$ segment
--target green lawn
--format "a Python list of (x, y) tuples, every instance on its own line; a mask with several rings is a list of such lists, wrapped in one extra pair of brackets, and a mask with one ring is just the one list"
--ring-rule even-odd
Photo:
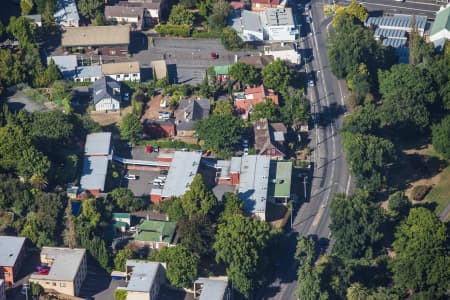
[(450, 203), (450, 166), (447, 166), (442, 172), (440, 182), (434, 186), (425, 199), (428, 202), (433, 202), (437, 204), (435, 211), (438, 215), (442, 211), (447, 204)]

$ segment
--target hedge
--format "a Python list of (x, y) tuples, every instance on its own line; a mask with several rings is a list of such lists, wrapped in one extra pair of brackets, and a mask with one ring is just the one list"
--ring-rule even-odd
[(191, 35), (191, 31), (189, 26), (187, 25), (171, 25), (165, 24), (167, 25), (160, 25), (162, 24), (155, 26), (155, 30), (161, 35), (163, 36), (167, 35), (184, 37), (188, 37)]

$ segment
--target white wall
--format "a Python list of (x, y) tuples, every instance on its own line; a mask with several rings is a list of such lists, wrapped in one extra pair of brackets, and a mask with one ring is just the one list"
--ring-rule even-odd
[(267, 40), (276, 41), (294, 41), (296, 38), (296, 34), (297, 30), (296, 30), (295, 26), (290, 25), (288, 26), (268, 26), (264, 28), (265, 33), (266, 37)]
[(117, 110), (120, 109), (120, 102), (112, 98), (104, 98), (95, 105), (96, 111)]
[(278, 59), (290, 62), (296, 64), (300, 64), (300, 54), (296, 52), (296, 51), (292, 49), (293, 50), (276, 51), (266, 50), (264, 54), (267, 55), (273, 55), (275, 60)]
[(113, 74), (105, 75), (117, 81), (140, 81), (140, 73), (130, 73), (124, 74), (126, 73), (123, 73), (119, 74)]
[(447, 38), (445, 39), (450, 40), (450, 32), (447, 30), (445, 29), (435, 34), (430, 36), (430, 41), (433, 42), (438, 40), (442, 38)]

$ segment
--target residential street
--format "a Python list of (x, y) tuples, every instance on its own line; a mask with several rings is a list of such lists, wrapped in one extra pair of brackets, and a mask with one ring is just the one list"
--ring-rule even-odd
[(345, 101), (347, 90), (344, 81), (338, 81), (331, 73), (328, 67), (326, 44), (327, 26), (332, 20), (324, 16), (322, 6), (324, 1), (312, 3), (311, 15), (313, 23), (305, 29), (307, 35), (301, 43), (301, 49), (312, 49), (314, 59), (306, 65), (307, 72), (314, 72), (315, 86), (308, 86), (307, 92), (312, 104), (312, 111), (316, 125), (310, 136), (311, 142), (310, 146), (313, 151), (314, 169), (308, 188), (309, 195), (306, 203), (301, 205), (293, 222), (293, 234), (291, 234), (285, 247), (286, 254), (280, 262), (276, 280), (267, 288), (261, 298), (281, 300), (296, 299), (295, 292), (297, 285), (297, 266), (294, 257), (297, 235), (307, 236), (312, 235), (316, 236), (323, 251), (331, 251), (332, 243), (328, 248), (330, 232), (328, 227), (330, 223), (329, 207), (333, 194), (337, 192), (349, 193), (353, 190), (352, 179), (349, 173), (341, 145), (341, 140), (338, 130), (342, 124), (345, 108)]

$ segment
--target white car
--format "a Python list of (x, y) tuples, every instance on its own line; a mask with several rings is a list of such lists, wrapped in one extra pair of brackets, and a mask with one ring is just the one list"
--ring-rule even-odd
[(314, 81), (313, 80), (309, 80), (308, 83), (309, 86), (314, 87), (315, 85)]
[(244, 148), (243, 156), (244, 155), (245, 156), (249, 154), (249, 149), (248, 148)]
[(130, 180), (137, 180), (137, 176), (133, 174), (126, 174), (124, 177), (125, 179)]

